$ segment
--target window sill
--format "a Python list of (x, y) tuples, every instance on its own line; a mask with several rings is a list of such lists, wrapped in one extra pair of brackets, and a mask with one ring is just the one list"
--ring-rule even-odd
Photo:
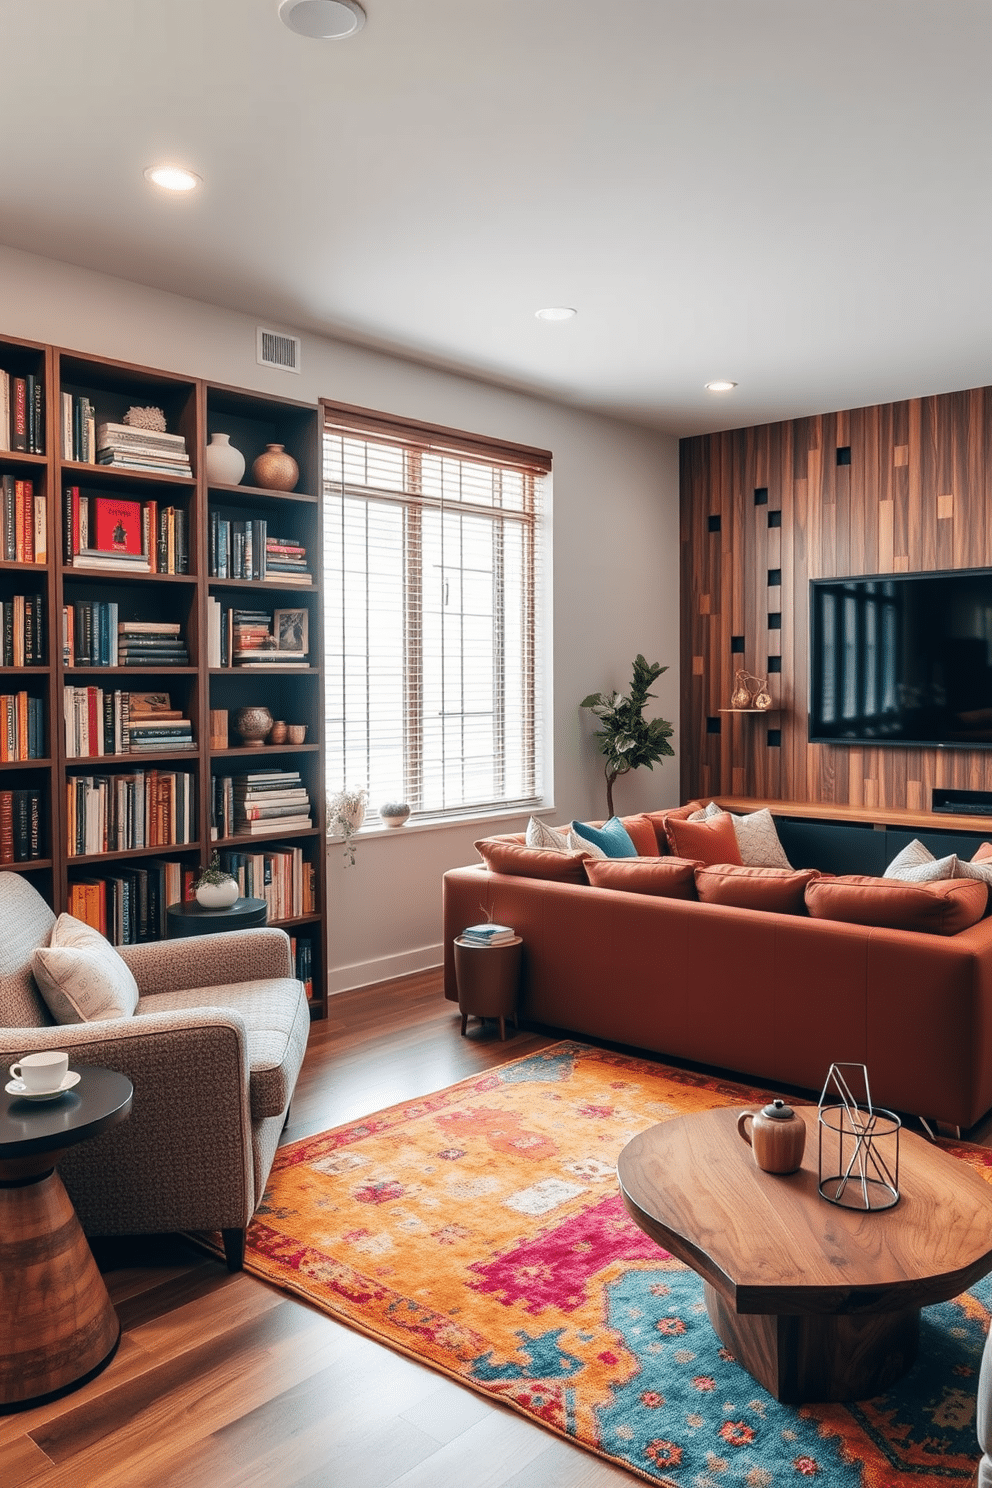
[[(556, 809), (553, 804), (539, 807), (528, 807), (487, 812), (481, 815), (467, 815), (460, 817), (428, 818), (409, 821), (401, 827), (395, 828), (380, 826), (362, 827), (353, 837), (353, 842), (362, 842), (378, 838), (387, 838), (466, 827), (483, 828), (490, 823), (498, 823), (515, 820), (532, 815), (539, 817), (554, 815)], [(343, 839), (340, 835), (326, 839), (328, 848), (341, 846)]]

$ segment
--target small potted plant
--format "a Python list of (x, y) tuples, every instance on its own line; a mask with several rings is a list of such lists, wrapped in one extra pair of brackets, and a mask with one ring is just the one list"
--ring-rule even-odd
[(329, 836), (336, 835), (343, 839), (345, 860), (352, 866), (356, 865), (354, 837), (364, 820), (367, 792), (364, 788), (356, 791), (345, 788), (329, 796), (327, 803), (327, 831)]
[(409, 803), (389, 801), (381, 805), (379, 809), (380, 818), (387, 827), (398, 828), (404, 825), (411, 813), (411, 809)]
[(216, 850), (212, 855), (209, 865), (203, 870), (196, 881), (194, 888), (197, 903), (206, 908), (217, 909), (231, 907), (241, 895), (237, 880), (220, 867), (219, 856)]

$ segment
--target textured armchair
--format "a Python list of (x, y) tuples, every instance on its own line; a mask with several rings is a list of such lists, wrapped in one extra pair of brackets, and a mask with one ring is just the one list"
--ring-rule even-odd
[(54, 1025), (30, 972), (33, 951), (48, 942), (56, 916), (20, 874), (0, 873), (0, 1063), (4, 1068), (25, 1053), (50, 1048), (67, 1050), (73, 1068), (93, 1063), (125, 1073), (135, 1086), (131, 1119), (61, 1157), (59, 1170), (87, 1233), (103, 1235), (150, 1233), (192, 1228), (222, 1230), (229, 1269), (241, 1269), (247, 1226), (263, 1194), (306, 1047), (309, 1017), (303, 986), (293, 975), (288, 936), (279, 929), (260, 929), (118, 948), (139, 983), (140, 999), (134, 1016), (95, 1022)]

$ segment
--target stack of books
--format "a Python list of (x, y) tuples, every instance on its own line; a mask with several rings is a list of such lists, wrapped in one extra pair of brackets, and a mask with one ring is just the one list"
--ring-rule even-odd
[(65, 486), (63, 502), (63, 556), (65, 563), (73, 567), (103, 569), (109, 572), (157, 572), (183, 574), (188, 572), (187, 515), (180, 507), (159, 507), (157, 500), (142, 502), (101, 495), (87, 496), (76, 486)]
[(268, 611), (259, 609), (236, 609), (223, 606), (220, 600), (210, 596), (208, 600), (207, 631), (207, 655), (209, 667), (309, 667), (308, 647), (309, 613), (305, 608)]
[(137, 770), (132, 774), (67, 776), (67, 849), (69, 857), (133, 850), (148, 847), (189, 844), (195, 840), (194, 776), (182, 771)]
[(42, 397), (43, 393), (42, 380), (31, 374), (17, 377), (0, 368), (0, 450), (44, 454), (44, 417)]
[(311, 573), (307, 569), (307, 552), (304, 546), (292, 538), (267, 537), (265, 545), (265, 568), (262, 576), (268, 581), (291, 585), (311, 585), (313, 581)]
[(22, 862), (40, 858), (42, 854), (42, 816), (41, 793), (38, 789), (21, 788), (10, 790), (0, 790), (0, 863)]
[(114, 666), (118, 664), (118, 629), (119, 607), (117, 602), (78, 601), (63, 606), (62, 623), (63, 663), (66, 668), (78, 666)]
[(221, 868), (237, 880), (241, 896), (265, 899), (268, 906), (268, 923), (297, 917), (315, 912), (315, 875), (313, 865), (304, 860), (302, 848), (297, 847), (278, 847), (260, 851), (223, 850), (219, 855)]
[(491, 922), (469, 927), (463, 930), (460, 939), (470, 945), (483, 946), (494, 946), (507, 943), (516, 939), (516, 932), (511, 928)]
[(0, 694), (0, 761), (14, 761), (44, 758), (44, 707), (41, 697), (30, 696), (25, 690), (14, 694)]
[(191, 721), (185, 718), (181, 710), (172, 708), (169, 693), (140, 693), (132, 692), (129, 699), (127, 741), (128, 752), (135, 753), (161, 751), (191, 750), (195, 748)]
[(96, 432), (96, 457), (98, 463), (119, 468), (191, 478), (192, 474), (184, 436), (111, 422), (105, 422), (98, 425)]
[(2, 491), (0, 550), (4, 561), (43, 564), (47, 562), (47, 504), (45, 496), (35, 495), (32, 481), (5, 475), (0, 480)]
[(134, 869), (125, 869), (105, 878), (81, 878), (69, 884), (69, 913), (98, 930), (115, 944), (133, 944), (166, 939), (168, 932), (167, 906), (191, 898), (196, 874), (193, 868), (178, 862), (148, 858)]
[(189, 664), (188, 650), (179, 623), (152, 621), (145, 622), (125, 621), (118, 624), (117, 665), (150, 668), (165, 666), (185, 666)]
[(169, 693), (139, 693), (120, 690), (110, 691), (95, 686), (81, 687), (66, 686), (64, 690), (66, 753), (70, 758), (97, 757), (117, 754), (184, 751), (195, 749), (191, 724), (179, 710), (172, 710)]
[(299, 772), (284, 770), (272, 770), (231, 777), (215, 775), (211, 834), (214, 839), (245, 835), (258, 836), (312, 828), (309, 797)]

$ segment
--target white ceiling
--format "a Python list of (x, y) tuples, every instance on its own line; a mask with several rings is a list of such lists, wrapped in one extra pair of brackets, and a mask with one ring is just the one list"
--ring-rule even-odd
[[(991, 383), (992, 11), (986, 0), (410, 0), (367, 0), (367, 26), (347, 42), (309, 42), (280, 23), (275, 0), (0, 0), (4, 143), (0, 153), (0, 242), (249, 312), (280, 328), (300, 327), (369, 344), (682, 434)], [(143, 168), (164, 159), (189, 165), (206, 183), (192, 198), (167, 197), (144, 182)], [(533, 319), (539, 306), (575, 305), (578, 318), (555, 326)], [(720, 398), (702, 389), (712, 377), (736, 379), (739, 389)]]

